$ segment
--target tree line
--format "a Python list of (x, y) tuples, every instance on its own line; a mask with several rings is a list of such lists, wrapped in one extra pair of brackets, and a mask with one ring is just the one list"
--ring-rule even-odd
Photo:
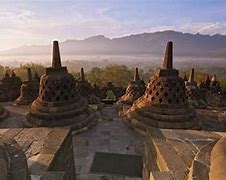
[[(131, 80), (133, 79), (135, 68), (129, 68), (125, 65), (112, 64), (102, 68), (97, 67), (93, 67), (90, 71), (85, 71), (85, 76), (86, 80), (90, 82), (92, 85), (96, 84), (98, 86), (105, 86), (108, 82), (112, 82), (115, 86), (126, 87)], [(32, 70), (33, 73), (35, 69), (36, 71), (40, 76), (45, 73), (45, 68), (47, 68), (40, 64), (31, 63), (27, 63), (14, 68), (10, 67), (5, 67), (0, 65), (0, 80), (4, 77), (6, 70), (10, 71), (14, 70), (17, 75), (18, 76), (23, 80), (27, 80), (27, 69), (29, 66)], [(223, 90), (226, 90), (226, 68), (222, 67), (211, 67), (207, 68), (195, 68), (195, 79), (197, 83), (201, 82), (205, 77), (208, 72), (211, 75), (216, 74), (219, 81)], [(155, 71), (154, 69), (150, 69), (147, 73), (143, 69), (139, 69), (139, 74), (142, 79), (146, 82), (148, 81), (150, 77)], [(184, 68), (179, 70), (180, 74), (181, 78), (182, 76), (183, 78), (186, 73), (188, 79), (189, 75), (190, 69), (189, 69)], [(74, 69), (69, 67), (70, 68), (68, 68), (77, 80), (79, 77), (80, 72), (72, 70)]]

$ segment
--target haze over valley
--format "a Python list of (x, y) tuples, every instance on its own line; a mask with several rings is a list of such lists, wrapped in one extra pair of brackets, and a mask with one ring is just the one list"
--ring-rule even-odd
[[(96, 66), (103, 67), (109, 64), (125, 64), (132, 67), (138, 66), (145, 69), (160, 66), (166, 42), (170, 40), (174, 42), (174, 59), (176, 67), (193, 66), (226, 66), (226, 36), (218, 34), (214, 35), (208, 35), (184, 33), (170, 30), (172, 31), (166, 31), (151, 33), (145, 33), (110, 39), (102, 35), (89, 37), (83, 40), (66, 40), (60, 43), (62, 60), (66, 64), (70, 64), (76, 66), (81, 64), (89, 69)], [(40, 63), (48, 66), (51, 58), (51, 45), (33, 45), (29, 46), (23, 46), (3, 51), (0, 52), (0, 63), (5, 66), (17, 66), (24, 63)]]

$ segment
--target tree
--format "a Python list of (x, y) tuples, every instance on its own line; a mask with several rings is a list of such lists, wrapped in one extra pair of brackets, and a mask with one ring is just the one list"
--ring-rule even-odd
[(11, 69), (11, 70), (14, 69), (17, 76), (18, 76), (23, 80), (27, 80), (27, 68), (31, 68), (31, 69), (33, 73), (34, 76), (34, 71), (36, 71), (40, 77), (42, 75), (45, 73), (45, 67), (43, 65), (39, 64), (31, 63), (26, 63), (28, 64), (20, 65), (20, 67), (12, 68)]
[(95, 67), (90, 70), (92, 71), (89, 71), (86, 75), (87, 80), (93, 85), (95, 84), (99, 86), (103, 85), (102, 84), (102, 78), (101, 80), (102, 76), (103, 70), (97, 67)]
[(106, 85), (109, 81), (113, 83), (116, 86), (126, 87), (128, 84), (128, 82), (132, 80), (134, 72), (133, 71), (128, 69), (126, 65), (108, 65), (103, 71), (101, 75), (101, 79), (103, 84)]
[(221, 79), (220, 82), (221, 87), (223, 91), (226, 91), (226, 77), (225, 77)]

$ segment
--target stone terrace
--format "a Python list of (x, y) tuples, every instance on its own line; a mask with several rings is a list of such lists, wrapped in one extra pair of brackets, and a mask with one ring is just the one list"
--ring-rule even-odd
[[(139, 180), (142, 178), (136, 177), (128, 177), (123, 175), (119, 175), (112, 173), (112, 174), (104, 172), (102, 173), (95, 173), (90, 172), (94, 157), (96, 152), (113, 153), (119, 154), (136, 155), (143, 156), (143, 139), (137, 134), (124, 125), (122, 121), (118, 121), (117, 112), (114, 106), (106, 105), (102, 110), (102, 114), (104, 114), (104, 118), (100, 116), (99, 122), (97, 126), (86, 132), (79, 135), (73, 136), (74, 153), (76, 174), (77, 180), (123, 180)], [(109, 163), (107, 157), (102, 165)], [(120, 164), (115, 164), (116, 167)]]
[[(66, 180), (75, 179), (74, 167), (73, 154), (72, 139), (70, 130), (65, 128), (12, 128), (10, 129), (0, 129), (0, 135), (9, 139), (14, 139), (21, 148), (24, 154), (26, 155), (29, 172), (31, 174), (32, 180), (46, 179), (50, 180), (50, 179), (58, 174), (57, 178), (52, 179)], [(18, 162), (14, 162), (13, 167), (20, 168)], [(25, 180), (19, 176), (19, 177), (15, 179), (21, 180)], [(18, 155), (14, 153), (15, 159)], [(13, 173), (17, 172), (14, 169)], [(18, 171), (18, 176), (20, 171)]]

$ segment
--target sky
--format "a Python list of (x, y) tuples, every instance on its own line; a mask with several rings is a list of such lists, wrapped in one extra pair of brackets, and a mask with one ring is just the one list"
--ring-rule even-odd
[(96, 35), (104, 35), (110, 38), (118, 37), (146, 32), (151, 32), (167, 30), (172, 30), (191, 33), (199, 33), (212, 35), (217, 33), (226, 35), (226, 0), (0, 0), (0, 51), (25, 45), (32, 45), (51, 44), (52, 40), (56, 39), (62, 41), (69, 39), (82, 39)]

